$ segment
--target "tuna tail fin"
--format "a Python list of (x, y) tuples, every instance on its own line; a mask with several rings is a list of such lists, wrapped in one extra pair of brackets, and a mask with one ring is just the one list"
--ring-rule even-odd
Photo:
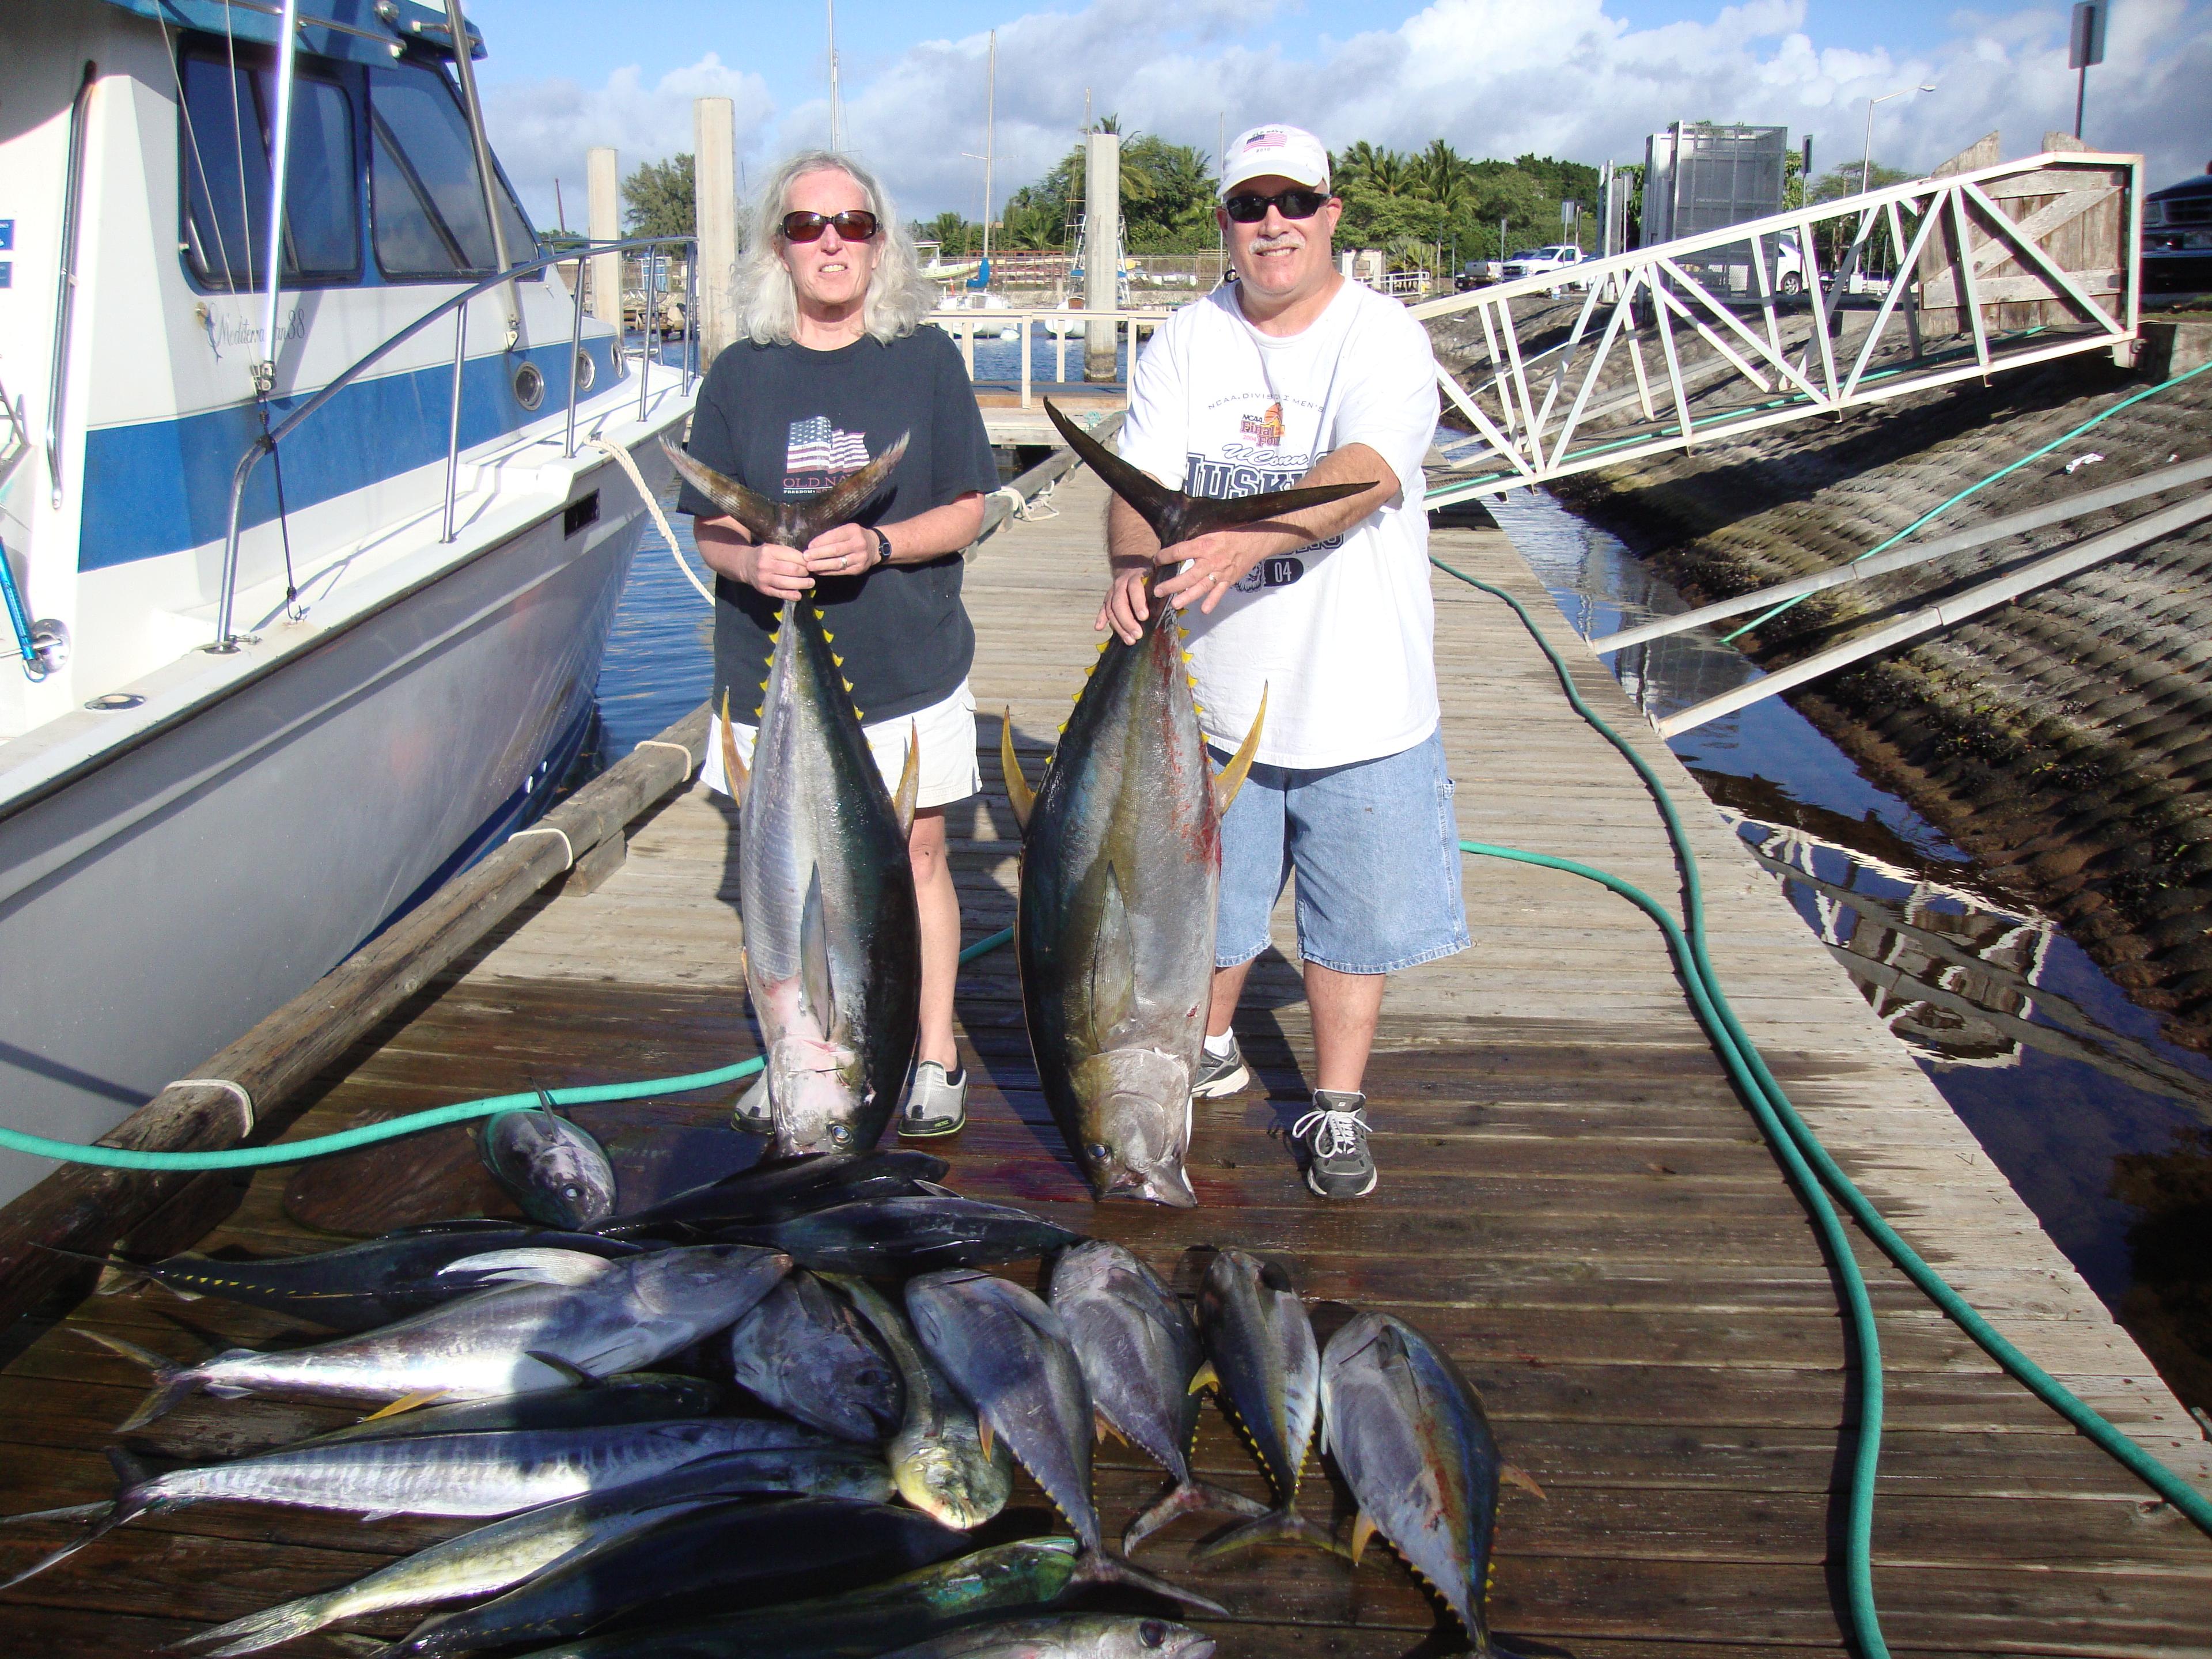
[(1191, 1554), (1193, 1563), (1209, 1562), (1243, 1549), (1264, 1544), (1287, 1542), (1303, 1543), (1350, 1559), (1350, 1550), (1338, 1542), (1329, 1530), (1310, 1521), (1287, 1507), (1269, 1511), (1256, 1519), (1236, 1524), (1200, 1544)]
[(703, 465), (664, 437), (659, 443), (681, 477), (739, 524), (758, 542), (775, 540), (780, 518), (775, 506), (729, 477)]
[(204, 1650), (208, 1659), (231, 1659), (282, 1644), (319, 1629), (326, 1622), (338, 1598), (337, 1594), (322, 1594), (299, 1598), (180, 1639), (169, 1644), (174, 1650)]
[(1091, 466), (1116, 495), (1143, 518), (1165, 548), (1207, 532), (1262, 520), (1353, 496), (1375, 487), (1375, 482), (1311, 486), (1234, 498), (1195, 497), (1163, 484), (1117, 456), (1068, 419), (1046, 398), (1047, 414), (1080, 459)]
[(1139, 1589), (1219, 1617), (1226, 1617), (1226, 1609), (1208, 1598), (1104, 1554), (1092, 1552), (1079, 1559), (1070, 1587), (1084, 1584), (1110, 1584)]
[(909, 739), (898, 786), (893, 801), (895, 814), (902, 834), (909, 833), (916, 813), (920, 783), (920, 749), (918, 721), (910, 721)]
[(801, 548), (830, 529), (852, 520), (862, 508), (888, 482), (908, 447), (909, 434), (903, 431), (894, 443), (881, 454), (830, 488), (798, 505)]
[(1004, 780), (1012, 812), (1018, 830), (1025, 835), (1034, 807), (1035, 794), (1029, 785), (1013, 747), (1012, 720), (1010, 707), (1002, 718), (1000, 755)]
[(70, 1556), (153, 1506), (153, 1501), (143, 1492), (149, 1479), (147, 1471), (129, 1453), (118, 1448), (110, 1448), (107, 1455), (118, 1480), (118, 1497), (109, 1502), (29, 1513), (7, 1517), (8, 1522), (86, 1519), (92, 1522), (75, 1540), (39, 1559), (28, 1567), (0, 1582), (0, 1591), (21, 1583)]
[(1253, 763), (1265, 718), (1268, 687), (1263, 684), (1262, 696), (1254, 720), (1242, 745), (1212, 780), (1212, 789), (1217, 815), (1224, 814), (1237, 793)]
[(153, 1371), (156, 1385), (145, 1401), (118, 1427), (118, 1432), (131, 1432), (164, 1414), (200, 1387), (203, 1379), (198, 1368), (175, 1365), (164, 1357), (125, 1340), (98, 1330), (79, 1327), (80, 1334)]
[(1209, 1512), (1223, 1513), (1253, 1518), (1270, 1513), (1267, 1504), (1193, 1479), (1174, 1482), (1156, 1502), (1131, 1522), (1121, 1537), (1122, 1554), (1128, 1555), (1146, 1539), (1184, 1515)]
[(725, 688), (719, 720), (720, 742), (725, 767), (725, 775), (732, 802), (741, 807), (750, 782), (749, 771), (738, 752), (730, 714), (728, 690)]

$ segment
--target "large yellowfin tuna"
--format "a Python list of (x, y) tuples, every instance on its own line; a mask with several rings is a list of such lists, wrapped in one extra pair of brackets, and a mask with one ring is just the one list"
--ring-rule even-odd
[[(1205, 1034), (1221, 860), (1219, 820), (1250, 766), (1261, 721), (1217, 776), (1206, 754), (1173, 605), (1152, 599), (1142, 637), (1133, 645), (1109, 638), (1085, 682), (1039, 789), (1032, 795), (1012, 751), (1010, 722), (1002, 733), (1002, 761), (1014, 814), (1024, 834), (1016, 944), (1027, 1024), (1044, 1096), (1096, 1197), (1127, 1195), (1185, 1208), (1196, 1204), (1183, 1164), (1190, 1133), (1190, 1085)], [(1047, 403), (1048, 412), (1074, 452), (1148, 522), (1164, 546), (1355, 495), (1371, 486), (1353, 483), (1216, 501), (1168, 489), (1106, 450)]]
[[(761, 723), (750, 773), (735, 752), (726, 693), (720, 720), (725, 764), (733, 795), (740, 801), (739, 883), (748, 991), (768, 1045), (766, 1072), (776, 1156), (863, 1151), (876, 1145), (894, 1114), (918, 1036), (921, 929), (906, 840), (919, 786), (918, 739), (911, 740), (896, 799), (886, 787), (871, 755), (822, 610), (801, 599), (785, 602), (763, 689)], [(679, 472), (759, 540), (802, 549), (823, 532), (851, 519), (884, 483), (906, 449), (906, 437), (830, 490), (798, 503), (770, 502), (665, 443)]]

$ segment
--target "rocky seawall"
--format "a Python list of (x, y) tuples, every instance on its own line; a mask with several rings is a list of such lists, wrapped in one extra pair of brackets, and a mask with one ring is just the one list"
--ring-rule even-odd
[[(1834, 673), (1790, 697), (1875, 780), (1905, 795), (2028, 902), (2053, 915), (2181, 1043), (2212, 1049), (2212, 520), (2169, 535), (1921, 642)], [(1645, 556), (1694, 603), (1705, 603), (1832, 567), (1866, 552), (1952, 497), (2158, 382), (2148, 375), (2085, 356), (1922, 394), (1831, 421), (1814, 421), (1582, 476), (1559, 487), (1560, 498)], [(1943, 512), (1917, 538), (1925, 540), (2212, 452), (2212, 372), (2146, 397)], [(1901, 573), (1819, 593), (1736, 641), (1771, 670), (1850, 638), (1908, 610), (2182, 499), (2177, 492), (2153, 496)]]

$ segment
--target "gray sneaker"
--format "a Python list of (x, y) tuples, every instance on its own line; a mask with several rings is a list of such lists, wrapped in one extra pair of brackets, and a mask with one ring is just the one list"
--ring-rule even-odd
[(904, 1138), (931, 1138), (951, 1134), (964, 1127), (968, 1080), (963, 1070), (955, 1083), (939, 1062), (921, 1061), (916, 1065), (908, 1096), (899, 1115), (898, 1133)]
[(1364, 1116), (1365, 1097), (1363, 1093), (1316, 1090), (1313, 1096), (1314, 1107), (1292, 1126), (1292, 1137), (1308, 1141), (1307, 1182), (1311, 1190), (1324, 1198), (1354, 1198), (1370, 1194), (1377, 1184), (1378, 1171), (1367, 1144), (1370, 1127)]
[(1194, 1097), (1210, 1098), (1233, 1094), (1248, 1085), (1251, 1075), (1232, 1031), (1229, 1053), (1218, 1056), (1202, 1048), (1198, 1070), (1190, 1090)]
[(741, 1133), (765, 1135), (774, 1133), (766, 1074), (764, 1070), (733, 1107), (731, 1119), (732, 1129)]

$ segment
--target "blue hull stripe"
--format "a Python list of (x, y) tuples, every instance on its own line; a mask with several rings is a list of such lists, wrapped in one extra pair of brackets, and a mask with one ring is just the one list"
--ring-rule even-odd
[[(227, 535), (230, 491), (236, 465), (262, 430), (256, 407), (247, 402), (191, 416), (93, 429), (86, 436), (79, 569), (91, 571), (169, 554), (221, 540)], [(287, 506), (295, 510), (342, 496), (443, 459), (447, 448), (452, 375), (449, 364), (356, 382), (283, 441), (280, 450)], [(463, 449), (493, 440), (563, 407), (568, 395), (567, 342), (471, 360), (464, 368), (460, 442)], [(246, 528), (269, 522), (277, 514), (275, 471), (266, 461), (257, 468), (241, 508)], [(525, 410), (514, 398), (511, 379), (522, 357), (534, 363), (545, 380), (544, 398), (537, 411)], [(614, 366), (611, 341), (602, 337), (586, 341), (599, 387), (611, 385)], [(271, 421), (305, 398), (274, 399)]]

